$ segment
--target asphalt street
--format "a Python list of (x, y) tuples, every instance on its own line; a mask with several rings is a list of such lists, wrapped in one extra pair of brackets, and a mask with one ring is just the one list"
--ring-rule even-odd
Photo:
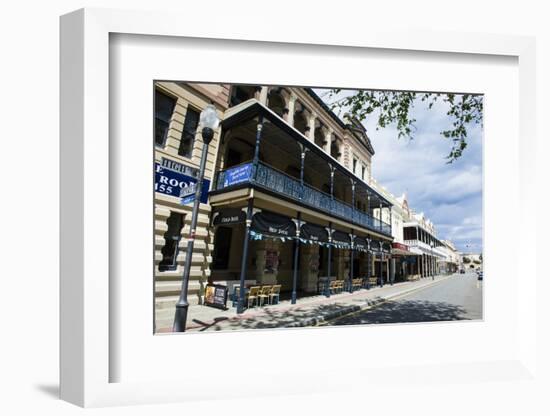
[(370, 308), (338, 318), (327, 323), (329, 325), (346, 325), (369, 324), (415, 322), (427, 322), (482, 319), (482, 293), (483, 281), (478, 281), (475, 272), (456, 275), (428, 287), (420, 289), (400, 297)]

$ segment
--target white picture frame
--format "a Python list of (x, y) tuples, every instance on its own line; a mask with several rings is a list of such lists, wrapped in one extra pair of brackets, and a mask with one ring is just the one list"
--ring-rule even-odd
[[(61, 24), (61, 314), (60, 358), (61, 362), (61, 398), (83, 407), (166, 402), (276, 394), (283, 392), (309, 393), (358, 388), (356, 382), (372, 383), (372, 377), (383, 383), (393, 376), (411, 384), (443, 380), (447, 377), (474, 382), (485, 379), (523, 380), (536, 374), (536, 263), (533, 259), (532, 241), (536, 241), (536, 218), (534, 214), (525, 215), (535, 203), (536, 190), (532, 181), (536, 169), (535, 136), (535, 43), (533, 38), (516, 36), (463, 33), (433, 33), (387, 26), (386, 30), (364, 28), (340, 31), (290, 29), (282, 32), (272, 25), (257, 25), (245, 35), (234, 33), (224, 24), (203, 25), (200, 19), (190, 20), (179, 14), (97, 9), (83, 9), (61, 17)], [(177, 376), (186, 370), (184, 366), (174, 366), (174, 380), (112, 381), (111, 367), (120, 359), (111, 345), (112, 331), (110, 310), (114, 308), (109, 278), (110, 272), (110, 172), (114, 162), (109, 154), (110, 38), (112, 34), (247, 41), (277, 42), (283, 50), (286, 45), (330, 45), (334, 48), (367, 48), (386, 51), (431, 52), (442, 56), (458, 54), (504, 56), (517, 59), (519, 91), (519, 131), (516, 138), (519, 148), (517, 155), (519, 189), (509, 190), (519, 201), (516, 212), (520, 219), (516, 245), (513, 249), (523, 267), (522, 282), (516, 293), (515, 319), (522, 324), (512, 327), (517, 344), (507, 356), (494, 361), (439, 362), (439, 369), (449, 371), (446, 376), (434, 371), (433, 363), (419, 362), (414, 371), (409, 367), (369, 366), (369, 380), (358, 378), (366, 366), (332, 368), (316, 373), (304, 367), (302, 377), (289, 378), (285, 373), (274, 373), (261, 385), (237, 377), (230, 385), (224, 380), (217, 380), (195, 371), (184, 379)], [(253, 335), (253, 342), (264, 342), (268, 338), (283, 334), (267, 332)], [(304, 340), (305, 330), (291, 330), (285, 337)], [(161, 343), (181, 342), (183, 338), (164, 336)], [(338, 381), (325, 384), (319, 373)], [(337, 337), (334, 331), (323, 329), (325, 337)], [(232, 334), (225, 337), (226, 342), (246, 334)], [(487, 277), (490, 269), (490, 256), (485, 255)], [(401, 331), (395, 325), (382, 331)], [(448, 332), (458, 330), (450, 325)], [(412, 370), (416, 376), (407, 378)]]

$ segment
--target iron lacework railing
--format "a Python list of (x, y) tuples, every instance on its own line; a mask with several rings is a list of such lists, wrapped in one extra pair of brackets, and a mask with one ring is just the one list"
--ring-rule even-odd
[(214, 190), (217, 191), (247, 183), (254, 184), (269, 190), (289, 197), (304, 204), (315, 208), (365, 227), (391, 236), (391, 226), (382, 221), (354, 208), (350, 205), (341, 201), (334, 199), (329, 195), (306, 184), (302, 185), (300, 181), (261, 162), (255, 168), (252, 162), (248, 162), (217, 172)]

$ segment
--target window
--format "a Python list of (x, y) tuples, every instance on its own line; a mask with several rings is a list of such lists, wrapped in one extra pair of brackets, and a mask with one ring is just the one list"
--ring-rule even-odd
[(232, 234), (232, 228), (228, 227), (219, 227), (216, 231), (215, 238), (215, 247), (213, 255), (213, 264), (212, 266), (214, 270), (223, 270), (227, 269), (229, 262)]
[(179, 147), (178, 154), (185, 157), (191, 157), (197, 128), (198, 126), (200, 114), (199, 112), (189, 107), (187, 107), (185, 118), (184, 125)]
[(357, 161), (358, 163), (357, 159), (353, 158), (353, 173), (356, 174), (357, 170)]
[(171, 213), (167, 220), (168, 230), (164, 233), (165, 244), (161, 251), (162, 255), (162, 259), (159, 265), (159, 271), (176, 270), (177, 266), (176, 258), (177, 260), (179, 242), (181, 238), (181, 232), (184, 222), (184, 215), (176, 212), (171, 212)]
[(176, 101), (175, 99), (164, 94), (157, 90), (155, 90), (155, 144), (164, 148), (168, 132), (169, 124), (172, 116)]
[(361, 171), (361, 179), (365, 180), (365, 168), (366, 167), (362, 166)]

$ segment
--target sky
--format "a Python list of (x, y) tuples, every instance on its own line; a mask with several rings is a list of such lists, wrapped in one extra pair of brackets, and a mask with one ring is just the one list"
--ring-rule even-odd
[[(439, 133), (449, 128), (452, 122), (446, 114), (447, 108), (444, 103), (434, 105), (429, 111), (426, 105), (418, 100), (415, 104), (411, 116), (416, 119), (414, 139), (398, 138), (396, 127), (392, 125), (377, 130), (377, 117), (373, 115), (364, 122), (369, 137), (375, 151), (372, 161), (372, 174), (375, 180), (396, 196), (406, 194), (410, 208), (419, 213), (423, 212), (435, 225), (437, 237), (441, 240), (451, 240), (460, 252), (482, 253), (482, 126), (471, 124), (468, 128), (468, 146), (461, 157), (450, 165), (445, 158), (451, 150), (451, 142)], [(323, 90), (316, 90), (317, 94), (322, 95)]]

